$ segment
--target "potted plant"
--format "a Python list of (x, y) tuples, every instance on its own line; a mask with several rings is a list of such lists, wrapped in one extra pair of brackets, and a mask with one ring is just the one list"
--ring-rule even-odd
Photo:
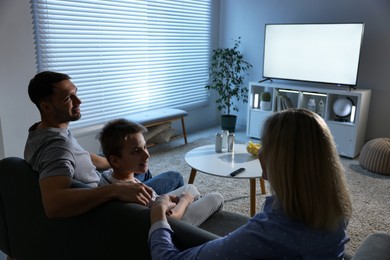
[(253, 66), (245, 60), (239, 49), (241, 41), (241, 37), (238, 37), (238, 39), (234, 41), (234, 46), (231, 48), (218, 48), (214, 50), (211, 60), (211, 64), (209, 70), (209, 84), (205, 86), (208, 89), (212, 89), (216, 90), (219, 96), (216, 100), (217, 108), (220, 112), (222, 110), (226, 112), (221, 115), (221, 120), (222, 130), (227, 130), (230, 132), (234, 132), (236, 123), (237, 116), (231, 114), (232, 110), (238, 112), (238, 108), (236, 104), (234, 104), (234, 98), (238, 101), (241, 100), (246, 104), (248, 101), (248, 89), (242, 87), (245, 78), (248, 74), (247, 71)]
[(261, 94), (260, 103), (260, 109), (263, 110), (270, 110), (271, 108), (271, 93), (266, 91)]

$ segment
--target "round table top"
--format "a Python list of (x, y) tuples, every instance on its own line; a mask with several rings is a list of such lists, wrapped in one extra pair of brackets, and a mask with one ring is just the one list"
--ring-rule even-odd
[[(215, 145), (207, 145), (195, 148), (186, 153), (185, 160), (188, 165), (198, 171), (208, 174), (222, 177), (239, 178), (260, 178), (262, 175), (262, 170), (258, 159), (247, 152), (245, 144), (234, 144), (234, 152), (228, 152), (225, 150), (220, 153), (215, 152)], [(230, 173), (240, 168), (245, 168), (245, 170), (234, 177), (230, 177)]]

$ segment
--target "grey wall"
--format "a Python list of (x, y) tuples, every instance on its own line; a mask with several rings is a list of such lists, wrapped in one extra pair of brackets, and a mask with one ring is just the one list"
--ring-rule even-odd
[[(357, 22), (365, 22), (365, 30), (362, 47), (358, 81), (358, 88), (372, 89), (369, 115), (366, 136), (366, 141), (378, 137), (390, 137), (390, 92), (390, 1), (386, 0), (340, 0), (296, 0), (292, 1), (278, 0), (245, 0), (241, 1), (231, 0), (221, 0), (220, 13), (220, 45), (232, 45), (231, 39), (241, 35), (243, 44), (243, 54), (254, 66), (250, 81), (256, 81), (262, 78), (262, 67), (264, 32), (264, 23), (286, 23)], [(239, 116), (240, 123), (244, 123), (245, 117)], [(241, 114), (247, 113), (245, 109), (241, 109)]]
[[(243, 53), (254, 66), (253, 71), (247, 81), (261, 80), (263, 31), (265, 23), (290, 22), (358, 22), (362, 21), (366, 23), (362, 53), (358, 87), (372, 89), (372, 96), (366, 138), (368, 140), (377, 137), (390, 136), (390, 121), (387, 113), (390, 109), (390, 44), (390, 0), (326, 0), (296, 0), (292, 1), (274, 0), (221, 0), (219, 10), (215, 14), (215, 39), (221, 47), (232, 45), (232, 39), (241, 36), (243, 44), (242, 49)], [(32, 123), (39, 120), (39, 115), (36, 109), (27, 97), (27, 85), (29, 80), (36, 72), (32, 21), (28, 1), (0, 0), (0, 135), (0, 158), (7, 156), (22, 156), (28, 128)], [(218, 123), (218, 115), (213, 101), (208, 105), (202, 108), (189, 111), (189, 116), (185, 119), (189, 132)], [(79, 137), (80, 144), (90, 151), (98, 151), (98, 144), (93, 135)], [(246, 106), (242, 104), (238, 116), (238, 124), (246, 125)], [(213, 4), (218, 5), (219, 1), (215, 0)]]
[(38, 119), (38, 113), (31, 104), (28, 98), (26, 90), (27, 83), (30, 78), (35, 72), (34, 47), (32, 25), (28, 1), (23, 1), (1, 0), (0, 3), (0, 93), (0, 119), (1, 123), (0, 136), (2, 138), (0, 152), (0, 157), (15, 155), (19, 156), (22, 154), (28, 126), (32, 121)]

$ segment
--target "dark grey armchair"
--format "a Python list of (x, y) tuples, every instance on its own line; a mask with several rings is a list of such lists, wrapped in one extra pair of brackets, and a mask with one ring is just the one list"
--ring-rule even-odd
[[(149, 226), (149, 208), (137, 204), (112, 201), (98, 207), (81, 216), (58, 219), (48, 219), (44, 212), (38, 182), (38, 176), (23, 159), (15, 157), (8, 157), (0, 161), (0, 250), (12, 257), (18, 259), (92, 259), (96, 260), (103, 259), (134, 259), (135, 255), (139, 259), (150, 259), (147, 241)], [(223, 211), (214, 215), (198, 228), (187, 224), (181, 221), (170, 220), (174, 233), (174, 239), (180, 249), (192, 247), (226, 234), (246, 223), (249, 217), (231, 212)], [(82, 184), (73, 184), (78, 187)]]

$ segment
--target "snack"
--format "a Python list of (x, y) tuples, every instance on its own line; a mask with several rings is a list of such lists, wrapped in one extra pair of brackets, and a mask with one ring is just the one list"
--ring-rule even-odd
[(249, 141), (246, 146), (246, 150), (252, 155), (257, 157), (258, 152), (259, 148), (260, 150), (261, 144), (254, 143), (251, 141)]

